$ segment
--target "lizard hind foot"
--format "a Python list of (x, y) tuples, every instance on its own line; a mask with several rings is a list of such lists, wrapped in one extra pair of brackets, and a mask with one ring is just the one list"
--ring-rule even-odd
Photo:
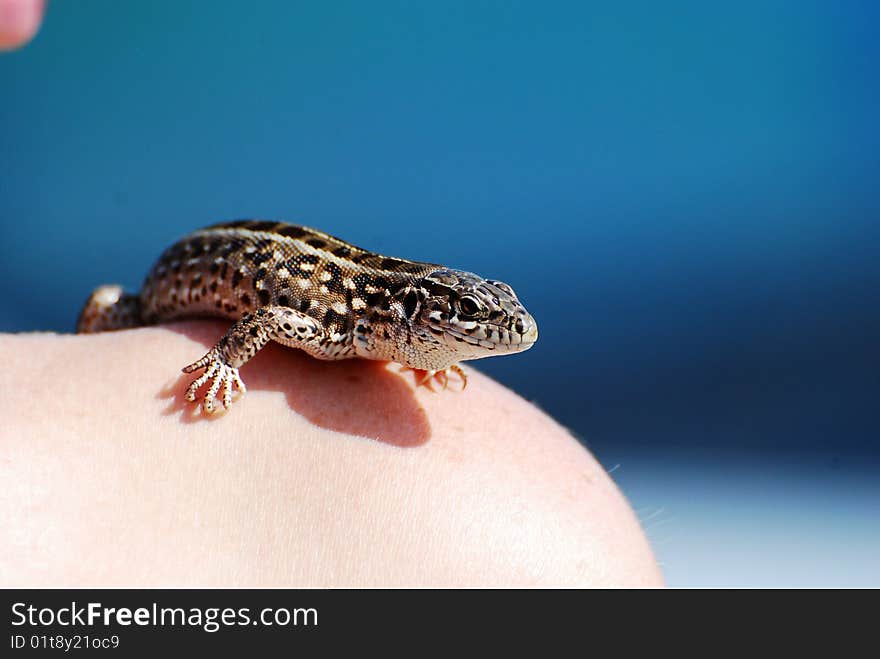
[(203, 398), (203, 409), (210, 414), (220, 409), (217, 405), (217, 395), (222, 391), (222, 397), (220, 401), (224, 410), (228, 409), (233, 401), (233, 387), (237, 387), (242, 395), (246, 392), (246, 388), (240, 377), (238, 369), (228, 365), (212, 350), (199, 360), (183, 368), (183, 373), (191, 373), (203, 369), (203, 373), (190, 384), (185, 395), (186, 400), (196, 402), (198, 390), (210, 380), (211, 383)]
[(137, 327), (142, 324), (140, 299), (137, 295), (127, 294), (120, 285), (104, 285), (95, 289), (81, 310), (77, 323), (76, 333), (93, 333)]

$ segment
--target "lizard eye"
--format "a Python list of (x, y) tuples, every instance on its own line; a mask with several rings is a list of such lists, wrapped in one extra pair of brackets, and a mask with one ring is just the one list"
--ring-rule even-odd
[(467, 316), (474, 316), (478, 315), (481, 309), (479, 302), (474, 297), (464, 297), (460, 299), (458, 304), (461, 314)]

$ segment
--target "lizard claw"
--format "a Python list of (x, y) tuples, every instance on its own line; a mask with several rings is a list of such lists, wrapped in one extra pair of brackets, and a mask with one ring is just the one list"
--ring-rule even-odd
[(203, 368), (205, 372), (190, 384), (185, 395), (186, 400), (196, 402), (198, 390), (210, 380), (211, 384), (203, 399), (204, 410), (210, 414), (216, 410), (217, 396), (222, 386), (222, 399), (220, 399), (223, 409), (228, 409), (233, 402), (232, 398), (233, 386), (237, 387), (243, 395), (247, 390), (239, 375), (238, 369), (227, 365), (212, 351), (196, 362), (181, 369), (186, 373), (191, 373)]
[(461, 381), (462, 386), (460, 391), (463, 391), (467, 386), (468, 379), (466, 374), (464, 370), (457, 364), (453, 364), (447, 369), (454, 372), (458, 376)]

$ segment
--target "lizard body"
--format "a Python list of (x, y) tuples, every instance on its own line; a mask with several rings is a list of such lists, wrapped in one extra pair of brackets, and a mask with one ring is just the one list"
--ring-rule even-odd
[(245, 388), (237, 370), (270, 340), (303, 350), (319, 359), (363, 358), (397, 362), (447, 384), (447, 368), (466, 379), (457, 362), (526, 350), (537, 340), (537, 325), (507, 284), (439, 265), (383, 256), (351, 245), (315, 229), (272, 221), (244, 220), (219, 224), (191, 233), (167, 249), (153, 266), (138, 294), (127, 294), (117, 285), (101, 286), (93, 292), (80, 314), (76, 331), (84, 333), (121, 329), (183, 318), (217, 316), (235, 321), (223, 338), (201, 359), (184, 368), (184, 372), (204, 371), (188, 388), (187, 399), (195, 402), (199, 388), (211, 381), (203, 399), (206, 412), (215, 411), (218, 393), (225, 409), (232, 403), (232, 387)]

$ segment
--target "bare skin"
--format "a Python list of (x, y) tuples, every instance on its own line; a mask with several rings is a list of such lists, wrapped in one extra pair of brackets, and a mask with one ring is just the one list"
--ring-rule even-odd
[(189, 377), (173, 375), (224, 332), (220, 323), (196, 322), (88, 336), (0, 335), (2, 396), (0, 400), (0, 519), (0, 586), (658, 586), (663, 580), (633, 512), (601, 466), (558, 424), (521, 398), (471, 368), (466, 392), (432, 393), (394, 365), (362, 361), (320, 362), (294, 350), (270, 345), (242, 370), (249, 379), (246, 398), (219, 418), (204, 418), (182, 399)]
[(0, 0), (0, 50), (20, 48), (33, 38), (39, 29), (45, 10), (45, 0)]

